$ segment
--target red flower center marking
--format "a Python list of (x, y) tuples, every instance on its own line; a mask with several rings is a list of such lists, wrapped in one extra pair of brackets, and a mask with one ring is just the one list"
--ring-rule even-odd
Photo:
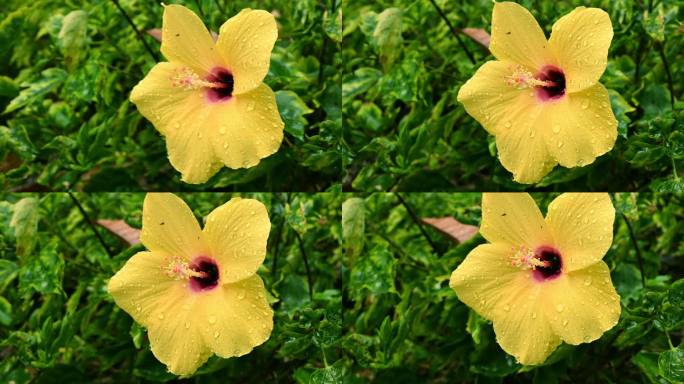
[(561, 69), (550, 65), (542, 68), (540, 72), (536, 74), (535, 78), (546, 84), (535, 87), (537, 96), (540, 100), (545, 101), (555, 100), (560, 98), (565, 95), (566, 87), (565, 75)]
[(197, 274), (189, 278), (189, 287), (196, 292), (208, 291), (218, 286), (219, 276), (219, 269), (217, 263), (211, 258), (203, 256), (199, 256), (190, 263), (189, 267), (192, 271), (197, 272)]
[(211, 102), (222, 102), (231, 99), (234, 87), (234, 79), (232, 73), (227, 69), (220, 67), (215, 67), (205, 79), (207, 81), (215, 85), (214, 87), (206, 88), (207, 99)]
[(531, 272), (537, 281), (544, 281), (557, 278), (561, 274), (563, 265), (561, 254), (557, 249), (549, 246), (541, 246), (536, 249), (533, 256), (542, 263)]

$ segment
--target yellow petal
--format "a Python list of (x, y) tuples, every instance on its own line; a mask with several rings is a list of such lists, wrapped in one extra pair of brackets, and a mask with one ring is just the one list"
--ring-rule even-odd
[(167, 60), (181, 63), (186, 65), (203, 75), (209, 72), (214, 67), (224, 65), (209, 32), (196, 14), (183, 6), (172, 4), (164, 7), (161, 51)]
[(273, 327), (273, 313), (266, 299), (266, 293), (263, 282), (257, 274), (243, 280), (230, 284), (223, 285), (207, 293), (206, 304), (202, 307), (201, 330), (204, 342), (216, 354), (225, 358), (247, 354), (255, 347), (266, 341), (269, 337)]
[(571, 271), (581, 269), (594, 264), (601, 260), (612, 244), (615, 211), (609, 195), (605, 193), (564, 193), (555, 199), (549, 206), (546, 221), (547, 226), (553, 235), (555, 247), (560, 251), (563, 261), (565, 271)]
[(548, 49), (548, 44), (543, 31), (531, 13), (523, 7), (514, 2), (497, 2), (494, 6), (492, 18), (492, 34), (489, 49), (496, 58), (503, 61), (507, 61), (523, 65), (533, 72), (555, 61)]
[(502, 243), (510, 246), (517, 247), (524, 245), (532, 249), (550, 243), (551, 238), (546, 228), (543, 217), (535, 202), (529, 194), (525, 193), (484, 193), (482, 197), (482, 220), (480, 228), (480, 234), (491, 243)]
[(202, 97), (203, 90), (199, 89), (191, 90), (174, 86), (172, 78), (180, 71), (187, 67), (182, 64), (163, 62), (155, 65), (143, 80), (138, 83), (131, 92), (130, 99), (136, 106), (142, 115), (150, 121), (160, 133), (167, 135), (184, 126), (190, 121), (194, 120), (195, 114), (207, 104)]
[(537, 123), (541, 119), (545, 112), (542, 105), (531, 103), (527, 100), (520, 98), (517, 105), (508, 110), (508, 121), (503, 122), (506, 130), (499, 132), (496, 136), (496, 144), (501, 164), (514, 175), (514, 180), (520, 183), (529, 184), (538, 182), (556, 166), (556, 162), (548, 151), (544, 135), (544, 131), (547, 127)]
[(193, 184), (200, 184), (205, 182), (221, 169), (222, 165), (213, 148), (212, 135), (216, 129), (215, 106), (204, 106), (198, 110), (177, 129), (170, 130), (166, 136), (166, 143), (169, 160), (173, 167), (182, 174), (182, 181)]
[(613, 148), (617, 135), (617, 121), (610, 106), (610, 100), (607, 91), (603, 85), (599, 83), (582, 91), (566, 95), (561, 100), (549, 103), (544, 112), (543, 117), (537, 123), (545, 138), (548, 150), (553, 158), (564, 167), (571, 167), (582, 166), (592, 163), (599, 156), (607, 152)]
[(191, 210), (182, 199), (170, 193), (148, 193), (145, 198), (143, 208), (143, 224), (140, 237), (143, 244), (150, 250), (167, 256), (182, 257), (189, 260), (197, 256), (206, 254), (207, 250), (201, 238), (202, 234), (198, 223)]
[(513, 253), (510, 246), (506, 244), (501, 243), (497, 244), (482, 244), (472, 250), (461, 264), (453, 272), (450, 279), (450, 286), (456, 293), (459, 299), (489, 321), (505, 314), (505, 307), (510, 300), (512, 295), (517, 293), (518, 278), (526, 273), (520, 269), (513, 267), (510, 261), (510, 257)]
[(217, 208), (209, 214), (204, 230), (204, 236), (210, 249), (210, 254), (220, 263), (221, 283), (232, 283), (252, 275), (256, 272), (257, 268), (262, 264), (266, 254), (266, 247), (271, 225), (266, 208), (261, 202), (251, 199), (234, 198)]
[(613, 35), (613, 29), (609, 15), (602, 9), (579, 7), (562, 17), (554, 24), (549, 42), (550, 48), (565, 74), (567, 92), (571, 93), (585, 89), (597, 83), (606, 68), (608, 51)]
[(544, 308), (554, 333), (560, 336), (563, 341), (575, 345), (596, 340), (605, 332), (617, 324), (620, 316), (620, 299), (611, 282), (609, 269), (603, 261), (599, 261), (591, 266), (562, 275), (556, 279), (547, 281), (544, 285)]
[(227, 166), (232, 169), (253, 167), (262, 159), (278, 151), (283, 138), (284, 124), (280, 116), (273, 91), (266, 84), (262, 84), (250, 92), (238, 95), (234, 95), (232, 99), (224, 103), (217, 103), (212, 114), (207, 126), (211, 126), (210, 135), (214, 154)]
[(130, 259), (126, 263), (109, 281), (108, 290), (117, 304), (142, 325), (147, 328), (153, 354), (174, 373), (180, 375), (188, 375), (192, 373), (207, 360), (212, 353), (203, 342), (198, 328), (189, 326), (193, 323), (193, 307), (196, 297), (190, 294), (182, 281), (174, 280), (165, 275), (162, 268), (166, 264), (167, 258), (163, 253), (151, 252), (139, 252)]
[(156, 358), (167, 366), (170, 371), (177, 375), (187, 376), (195, 372), (199, 367), (205, 363), (212, 353), (208, 345), (204, 342), (202, 333), (207, 325), (196, 316), (205, 306), (206, 300), (200, 295), (188, 294), (187, 288), (183, 288), (184, 293), (176, 296), (173, 300), (169, 300), (157, 302), (158, 310), (147, 326), (151, 349)]
[[(529, 90), (518, 89), (505, 83), (505, 79), (513, 73), (514, 65), (498, 61), (489, 61), (478, 69), (476, 73), (460, 88), (457, 99), (463, 104), (468, 114), (474, 118), (492, 135), (510, 129), (509, 115), (512, 109), (519, 107), (518, 103), (520, 98), (529, 98)], [(509, 127), (505, 126), (509, 121)]]
[(133, 317), (135, 321), (143, 325), (148, 325), (158, 309), (157, 302), (173, 300), (178, 294), (182, 284), (170, 278), (164, 274), (162, 268), (165, 264), (167, 258), (163, 253), (149, 252), (139, 252), (129, 259), (124, 265), (108, 282), (108, 290), (113, 297), (116, 304)]
[(509, 287), (508, 297), (511, 299), (504, 304), (509, 309), (505, 314), (494, 319), (493, 323), (497, 341), (504, 351), (514, 356), (522, 365), (537, 365), (543, 363), (546, 359), (557, 347), (562, 342), (549, 325), (549, 321), (539, 300), (544, 294), (543, 285), (533, 282), (529, 274), (523, 273), (515, 285)]
[(277, 27), (274, 16), (268, 12), (261, 10), (244, 9), (240, 13), (226, 21), (221, 27), (217, 43), (218, 48), (234, 78), (234, 94), (240, 94), (255, 89), (263, 80), (268, 72), (270, 61), (270, 55), (278, 35)]

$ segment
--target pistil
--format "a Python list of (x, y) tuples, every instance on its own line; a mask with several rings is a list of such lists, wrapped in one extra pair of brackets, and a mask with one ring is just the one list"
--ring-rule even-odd
[(208, 276), (206, 272), (193, 270), (190, 266), (188, 262), (183, 259), (179, 257), (173, 257), (167, 261), (166, 265), (162, 267), (162, 269), (166, 275), (176, 280), (188, 280), (194, 277), (202, 279), (203, 278), (207, 278)]
[(541, 87), (546, 87), (548, 88), (558, 86), (555, 82), (547, 80), (542, 80), (537, 78), (529, 71), (520, 65), (516, 65), (512, 70), (511, 74), (504, 77), (505, 82), (509, 85), (521, 90), (530, 88)]
[(194, 90), (203, 88), (220, 89), (227, 88), (226, 84), (219, 82), (213, 82), (204, 80), (196, 73), (192, 69), (185, 67), (180, 69), (176, 70), (171, 80), (174, 87), (178, 87), (187, 90)]
[(520, 245), (518, 248), (514, 247), (512, 248), (513, 254), (510, 258), (512, 266), (526, 270), (534, 270), (540, 267), (549, 267), (550, 263), (547, 261), (543, 261), (539, 259), (534, 251), (528, 247), (524, 245)]

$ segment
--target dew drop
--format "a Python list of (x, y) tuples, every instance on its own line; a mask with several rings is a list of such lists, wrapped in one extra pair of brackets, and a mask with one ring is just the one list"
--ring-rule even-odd
[(213, 335), (216, 340), (219, 336), (221, 334), (217, 331), (215, 331)]
[(557, 304), (555, 308), (556, 308), (556, 311), (561, 312), (565, 309), (564, 308), (563, 304)]
[(567, 326), (568, 322), (568, 320), (563, 320), (562, 324), (563, 324), (564, 327)]
[(584, 109), (588, 109), (589, 105), (589, 101), (588, 100), (584, 100), (581, 105), (581, 108)]
[(589, 276), (585, 278), (584, 283), (585, 286), (590, 286), (592, 284), (592, 280), (591, 276)]
[(161, 312), (158, 316), (159, 319), (162, 320), (164, 319), (164, 314), (162, 313)]
[(560, 133), (561, 128), (560, 125), (555, 125), (553, 128), (553, 133), (557, 133), (556, 134)]
[(215, 324), (216, 322), (216, 317), (213, 315), (211, 315), (210, 317), (209, 315), (208, 322), (211, 324)]
[(505, 127), (508, 128), (512, 127), (511, 126), (511, 122), (509, 121), (508, 121), (505, 123)]
[(508, 312), (510, 309), (511, 308), (507, 305), (506, 304), (503, 308), (505, 312), (506, 311)]

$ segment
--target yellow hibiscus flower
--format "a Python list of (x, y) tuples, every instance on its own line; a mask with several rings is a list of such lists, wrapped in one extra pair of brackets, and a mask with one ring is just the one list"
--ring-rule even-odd
[(464, 106), (467, 112), (495, 137), (500, 160), (503, 166), (513, 174), (515, 181), (522, 183), (536, 183), (558, 164), (568, 168), (591, 164), (595, 159), (613, 148), (617, 134), (617, 122), (611, 109), (607, 90), (598, 81), (606, 67), (608, 51), (613, 34), (612, 25), (608, 14), (601, 9), (579, 7), (555, 22), (549, 41), (529, 11), (516, 3), (503, 2), (494, 4), (492, 20), (492, 32), (489, 50), (499, 60), (486, 62), (459, 90), (458, 99)]
[(268, 71), (271, 51), (276, 41), (278, 32), (274, 17), (266, 11), (245, 9), (222, 25), (216, 43), (202, 22), (193, 12), (180, 5), (166, 5), (164, 9), (161, 51), (169, 62), (158, 63), (132, 91), (130, 98), (142, 115), (146, 117), (165, 138), (170, 162), (182, 175), (182, 181), (189, 183), (204, 183), (224, 165), (230, 168), (246, 168), (254, 166), (262, 159), (276, 152), (282, 142), (284, 124), (279, 114), (274, 93), (263, 81)]
[(265, 257), (270, 225), (268, 214), (263, 204), (255, 200), (234, 198), (211, 212), (202, 231), (190, 208), (181, 199), (172, 194), (147, 194), (144, 202), (141, 241), (150, 251), (136, 253), (110, 280), (107, 287), (117, 304), (147, 329), (152, 352), (175, 375), (191, 375), (214, 353), (225, 358), (246, 354), (269, 338), (273, 325), (273, 313), (266, 299), (264, 284), (256, 272)]
[(562, 341), (574, 345), (594, 341), (617, 323), (621, 313), (620, 299), (612, 284), (608, 267), (602, 259), (612, 242), (615, 211), (608, 194), (580, 193), (563, 193), (549, 205), (545, 219), (529, 194), (512, 193), (507, 194), (484, 194), (482, 200), (482, 218), (480, 233), (490, 243), (477, 246), (451, 275), (450, 285), (460, 300), (493, 323), (497, 341), (503, 349), (524, 365), (535, 365), (543, 363)]

